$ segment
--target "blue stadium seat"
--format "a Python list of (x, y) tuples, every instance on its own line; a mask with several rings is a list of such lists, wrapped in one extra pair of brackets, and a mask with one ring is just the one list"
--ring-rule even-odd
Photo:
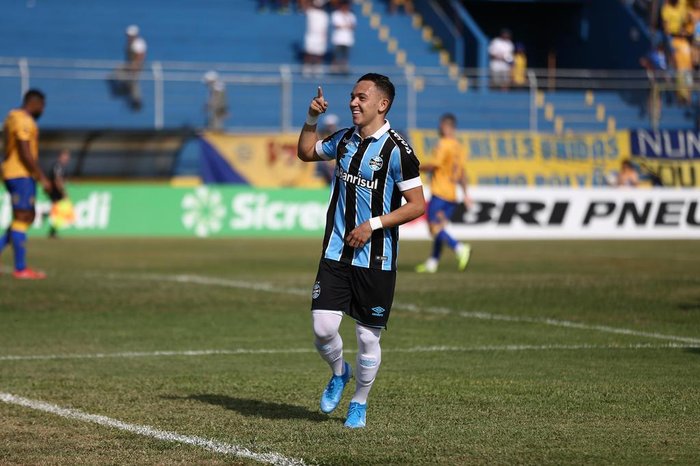
[[(70, 2), (16, 1), (4, 5), (0, 41), (4, 46), (2, 54), (13, 57), (29, 57), (31, 85), (47, 91), (49, 100), (42, 126), (46, 128), (152, 128), (157, 118), (153, 105), (156, 92), (150, 69), (144, 71), (141, 86), (145, 105), (140, 112), (132, 112), (123, 102), (109, 97), (106, 80), (110, 68), (104, 66), (89, 79), (42, 74), (32, 63), (33, 58), (81, 60), (115, 60), (110, 67), (122, 59), (125, 26), (137, 23), (148, 43), (148, 60), (162, 62), (165, 70), (163, 123), (165, 128), (196, 127), (203, 125), (206, 90), (199, 77), (210, 67), (216, 68), (226, 78), (240, 77), (241, 71), (226, 70), (226, 64), (253, 64), (270, 70), (244, 73), (252, 81), (246, 84), (229, 81), (227, 90), (232, 113), (227, 125), (238, 130), (276, 130), (282, 126), (282, 84), (265, 81), (264, 77), (280, 77), (279, 64), (299, 64), (305, 24), (304, 14), (295, 13), (257, 12), (255, 0), (211, 0), (197, 2), (190, 0), (122, 0), (115, 2), (74, 0)], [(383, 2), (374, 1), (374, 10), (407, 55), (407, 62), (418, 68), (425, 67), (441, 70), (436, 78), (443, 84), (428, 84), (416, 94), (416, 126), (431, 129), (441, 114), (448, 111), (456, 114), (462, 128), (481, 130), (527, 130), (530, 126), (530, 96), (527, 90), (482, 92), (472, 87), (468, 92), (459, 92), (455, 81), (449, 79), (445, 68), (440, 66), (439, 55), (414, 27), (410, 16), (384, 14)], [(403, 69), (394, 67), (396, 58), (378, 36), (378, 32), (357, 5), (354, 10), (358, 18), (357, 42), (351, 56), (354, 79), (360, 70), (374, 69), (391, 74), (397, 85), (398, 96), (390, 115), (393, 124), (401, 130), (411, 125), (407, 112), (411, 104)], [(350, 81), (331, 76), (306, 79), (297, 74), (291, 89), (292, 127), (299, 125), (318, 83), (323, 85), (332, 110), (347, 124), (347, 106)], [(593, 119), (594, 110), (583, 105), (582, 92), (547, 94), (569, 129), (602, 130), (606, 125)], [(618, 128), (648, 126), (648, 119), (631, 98), (626, 100), (616, 93), (596, 93), (596, 101), (606, 105), (606, 114), (616, 116)], [(0, 77), (0, 104), (5, 110), (19, 104), (20, 82), (14, 71)], [(664, 108), (662, 126), (667, 127), (688, 127), (690, 119), (682, 108)], [(540, 131), (553, 131), (552, 121), (545, 121), (542, 109), (537, 111)], [(191, 62), (189, 70), (177, 71), (180, 62)]]

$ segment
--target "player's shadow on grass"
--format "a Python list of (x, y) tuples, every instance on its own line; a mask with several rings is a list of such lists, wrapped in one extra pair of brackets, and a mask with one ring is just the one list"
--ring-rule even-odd
[(304, 419), (319, 422), (329, 421), (329, 417), (318, 412), (312, 411), (305, 407), (291, 404), (271, 402), (213, 394), (198, 394), (185, 397), (164, 397), (164, 398), (176, 400), (193, 400), (235, 411), (245, 416), (257, 417), (261, 417), (274, 420), (279, 419)]

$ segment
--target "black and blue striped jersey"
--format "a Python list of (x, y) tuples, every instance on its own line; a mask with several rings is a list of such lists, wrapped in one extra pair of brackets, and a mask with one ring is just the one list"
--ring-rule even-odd
[(316, 146), (316, 153), (323, 159), (336, 161), (335, 175), (331, 183), (331, 194), (326, 220), (326, 226), (323, 244), (323, 257), (360, 267), (384, 270), (396, 270), (399, 233), (398, 227), (374, 230), (370, 240), (361, 248), (352, 248), (343, 240), (355, 227), (376, 216), (384, 215), (400, 207), (402, 200), (402, 192), (421, 186), (418, 159), (410, 146), (390, 125), (388, 121), (375, 133), (363, 140), (355, 127), (343, 129), (318, 142)]

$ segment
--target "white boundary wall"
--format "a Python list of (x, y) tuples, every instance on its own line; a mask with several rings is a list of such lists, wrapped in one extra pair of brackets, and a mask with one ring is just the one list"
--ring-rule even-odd
[[(478, 239), (700, 239), (700, 189), (672, 189), (594, 188), (588, 189), (546, 188), (475, 187), (469, 190), (474, 205), (467, 213), (461, 205), (457, 209), (447, 230), (461, 240)], [(428, 239), (426, 217), (402, 227), (402, 239)]]

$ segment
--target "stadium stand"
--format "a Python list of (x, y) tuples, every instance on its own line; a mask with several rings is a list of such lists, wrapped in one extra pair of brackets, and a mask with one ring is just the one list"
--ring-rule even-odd
[[(450, 15), (388, 15), (383, 1), (359, 0), (354, 7), (358, 19), (357, 42), (351, 57), (352, 77), (329, 75), (319, 80), (302, 78), (299, 65), (304, 27), (304, 15), (258, 12), (255, 0), (194, 2), (186, 0), (125, 0), (105, 3), (88, 0), (75, 0), (69, 9), (57, 2), (13, 2), (6, 5), (4, 26), (0, 31), (0, 41), (13, 47), (4, 49), (7, 58), (0, 60), (0, 105), (6, 109), (16, 105), (21, 91), (21, 68), (26, 66), (28, 84), (45, 90), (50, 100), (42, 125), (46, 128), (165, 128), (202, 127), (206, 90), (200, 79), (207, 70), (216, 69), (226, 83), (232, 114), (226, 125), (238, 131), (295, 129), (317, 85), (322, 82), (326, 96), (342, 118), (349, 87), (358, 74), (372, 69), (392, 75), (400, 94), (392, 110), (392, 122), (397, 128), (433, 127), (440, 114), (448, 110), (456, 114), (463, 129), (532, 129), (531, 98), (528, 88), (502, 93), (480, 88), (478, 77), (460, 75), (454, 58), (436, 48), (433, 32), (449, 27), (442, 23), (426, 28), (424, 21), (444, 21)], [(648, 118), (636, 103), (615, 92), (595, 92), (595, 104), (588, 103), (586, 88), (546, 93), (535, 114), (538, 131), (594, 131), (610, 129), (611, 120), (617, 128), (648, 126)], [(106, 78), (123, 56), (125, 26), (138, 23), (148, 44), (147, 67), (142, 74), (143, 110), (134, 112), (108, 94)], [(689, 127), (690, 118), (682, 108), (665, 108), (661, 127)], [(429, 1), (430, 7), (447, 2)], [(153, 104), (162, 99), (161, 108)], [(446, 43), (446, 50), (456, 50)]]

